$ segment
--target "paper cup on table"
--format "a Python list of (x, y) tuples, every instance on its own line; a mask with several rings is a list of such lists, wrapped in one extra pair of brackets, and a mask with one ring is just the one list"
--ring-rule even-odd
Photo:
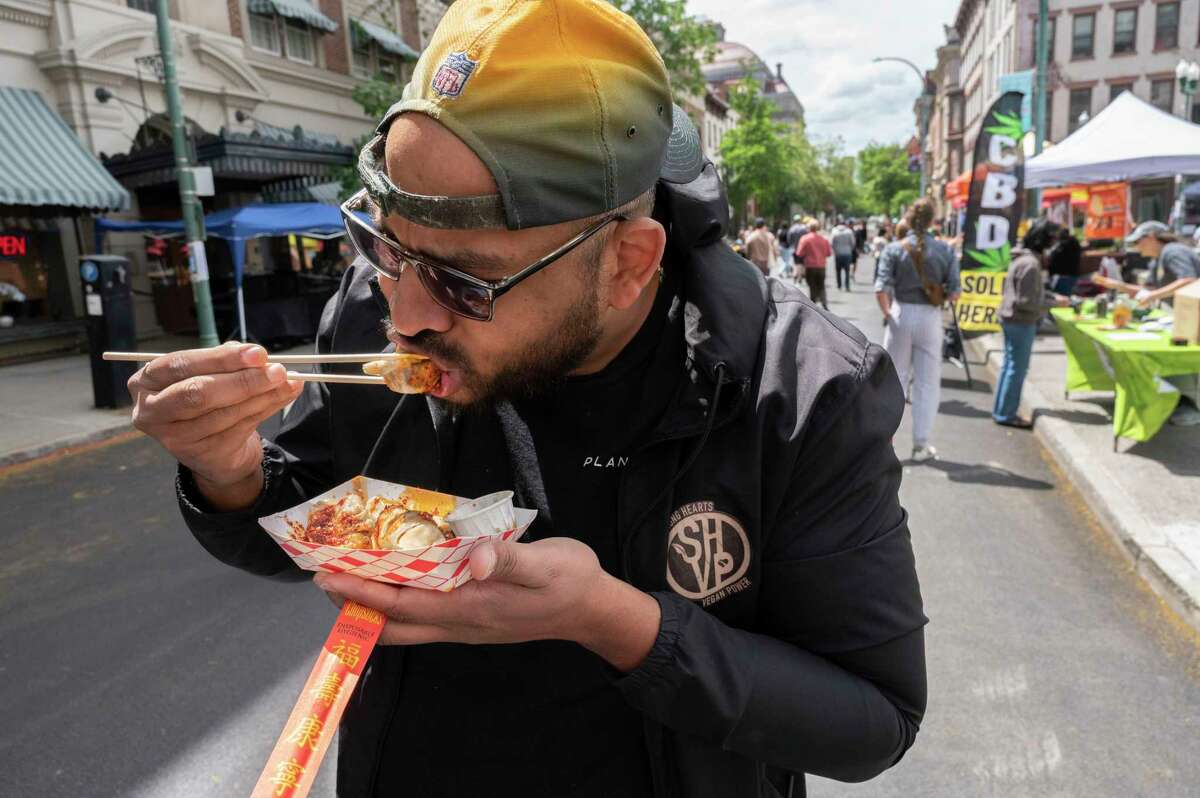
[(512, 491), (501, 491), (480, 498), (459, 503), (446, 517), (446, 521), (458, 537), (479, 537), (497, 534), (515, 527), (515, 511)]
[[(314, 572), (347, 573), (389, 584), (445, 591), (449, 591), (470, 581), (469, 559), (474, 547), (487, 539), (518, 540), (536, 517), (536, 511), (512, 507), (510, 492), (508, 505), (511, 519), (504, 529), (477, 536), (461, 536), (420, 548), (378, 550), (349, 548), (305, 542), (293, 538), (290, 522), (304, 525), (312, 508), (322, 501), (338, 499), (355, 491), (353, 479), (295, 507), (259, 519), (260, 524), (299, 567)], [(393, 499), (408, 496), (418, 504), (417, 508), (437, 506), (437, 514), (445, 516), (454, 508), (469, 504), (472, 500), (367, 478), (362, 481), (368, 496), (381, 496)]]

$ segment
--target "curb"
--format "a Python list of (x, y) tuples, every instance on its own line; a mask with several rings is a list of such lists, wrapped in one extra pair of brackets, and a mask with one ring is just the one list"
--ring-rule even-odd
[[(1162, 531), (1151, 528), (1119, 481), (1102, 482), (1098, 475), (1082, 467), (1088, 460), (1088, 447), (1067, 420), (1039, 414), (1034, 427), (1035, 436), (1074, 485), (1106, 531), (1113, 537), (1137, 574), (1192, 628), (1200, 633), (1200, 571), (1172, 545)], [(987, 380), (994, 390), (1003, 358), (1003, 349), (995, 345), (1000, 334), (993, 333), (963, 342), (972, 363), (985, 366)], [(1036, 410), (1053, 408), (1053, 404), (1036, 385), (1027, 380), (1022, 390), (1021, 409), (1032, 418)]]
[(33, 447), (0, 455), (0, 468), (24, 463), (66, 450), (101, 442), (134, 430), (132, 423), (126, 423), (56, 439)]

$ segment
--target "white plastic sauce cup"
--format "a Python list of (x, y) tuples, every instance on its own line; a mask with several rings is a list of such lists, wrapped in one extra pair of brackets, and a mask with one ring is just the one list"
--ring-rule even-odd
[(474, 537), (498, 534), (515, 528), (515, 517), (512, 491), (502, 491), (459, 504), (445, 519), (457, 537)]

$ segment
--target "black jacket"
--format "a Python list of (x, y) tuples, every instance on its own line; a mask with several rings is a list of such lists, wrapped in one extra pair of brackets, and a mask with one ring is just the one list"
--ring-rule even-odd
[[(655, 646), (635, 672), (612, 676), (621, 694), (644, 714), (656, 796), (803, 796), (805, 772), (848, 781), (865, 781), (897, 762), (912, 743), (926, 704), (922, 607), (905, 513), (897, 500), (901, 469), (890, 444), (905, 402), (888, 356), (847, 323), (818, 311), (795, 287), (765, 278), (722, 243), (725, 197), (711, 167), (695, 184), (660, 191), (659, 211), (670, 221), (668, 268), (683, 268), (682, 302), (671, 309), (676, 346), (663, 348), (678, 377), (673, 399), (657, 428), (623, 472), (617, 501), (624, 579), (657, 598), (663, 618)], [(279, 436), (265, 445), (267, 485), (256, 506), (241, 514), (204, 513), (185, 470), (179, 474), (180, 503), (187, 523), (206, 550), (225, 563), (268, 577), (306, 578), (256, 524), (255, 518), (290, 507), (359, 473), (407, 484), (447, 490), (457, 424), (447, 406), (425, 397), (398, 397), (370, 387), (309, 384), (293, 408)], [(377, 648), (341, 725), (338, 771), (339, 796), (371, 796), (389, 720), (394, 712), (405, 653), (401, 647)], [(377, 351), (387, 346), (378, 324), (387, 309), (369, 268), (355, 264), (323, 315), (318, 346), (322, 352)]]

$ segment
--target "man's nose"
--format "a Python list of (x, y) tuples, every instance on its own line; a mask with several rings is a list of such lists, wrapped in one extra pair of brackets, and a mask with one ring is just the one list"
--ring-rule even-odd
[(434, 301), (421, 282), (415, 266), (404, 269), (397, 281), (386, 281), (385, 294), (388, 300), (392, 324), (398, 334), (408, 337), (412, 337), (426, 330), (442, 333), (446, 332), (452, 327), (454, 315)]

